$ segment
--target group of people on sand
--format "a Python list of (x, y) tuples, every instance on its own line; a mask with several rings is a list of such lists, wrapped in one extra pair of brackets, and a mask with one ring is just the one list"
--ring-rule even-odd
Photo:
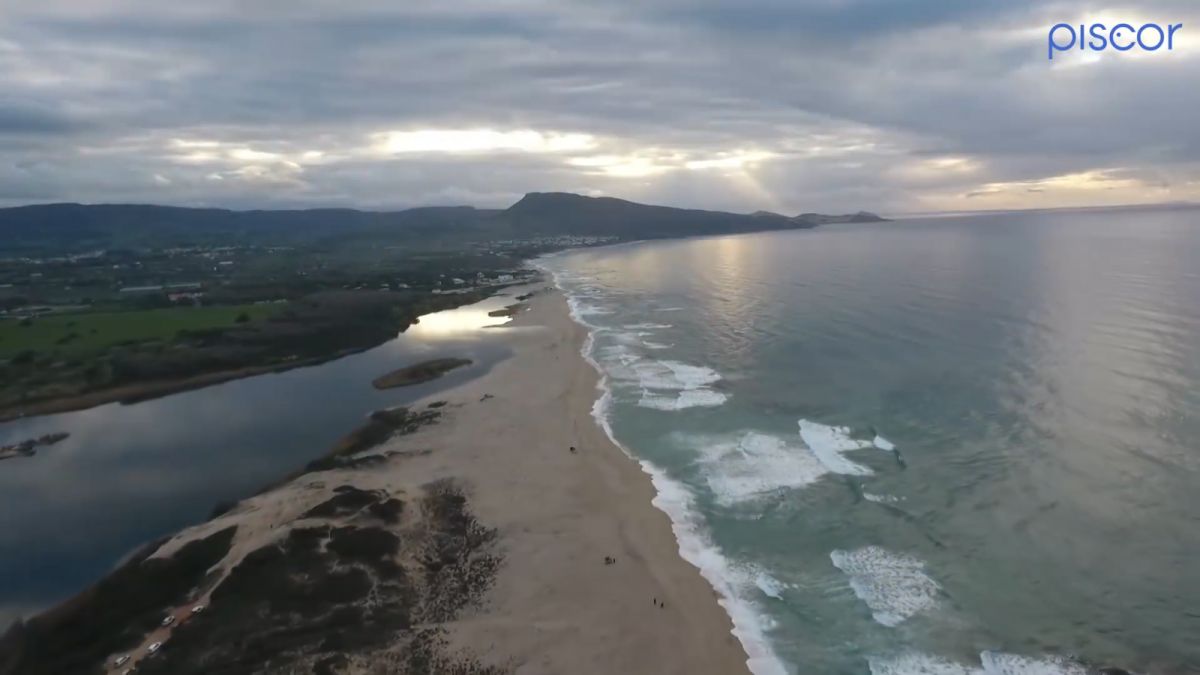
[[(606, 555), (604, 558), (604, 565), (613, 565), (617, 562), (615, 557)], [(654, 605), (660, 608), (665, 608), (666, 605), (665, 601), (659, 601), (655, 596), (652, 600)], [(569, 446), (569, 451), (572, 453), (577, 453), (577, 448), (574, 446)]]

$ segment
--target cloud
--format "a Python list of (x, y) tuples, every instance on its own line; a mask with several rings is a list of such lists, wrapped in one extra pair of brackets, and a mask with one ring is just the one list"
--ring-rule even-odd
[(0, 18), (0, 201), (130, 201), (258, 207), (337, 205), (390, 208), (450, 201), (502, 207), (528, 190), (569, 190), (690, 206), (731, 209), (908, 211), (1200, 198), (1200, 130), (1189, 120), (1200, 105), (1200, 61), (1186, 28), (1172, 53), (1045, 56), (1045, 32), (1052, 23), (1124, 16), (1193, 25), (1200, 11), (1186, 0), (1152, 0), (1091, 15), (1084, 1), (984, 0), (969, 2), (866, 0), (649, 0), (631, 5), (584, 0), (460, 0), (437, 3), (398, 3), (379, 0), (165, 3), (148, 0), (44, 0), (5, 3)]
[(505, 131), (499, 131), (491, 129), (422, 129), (413, 131), (394, 131), (382, 132), (374, 135), (376, 151), (386, 154), (415, 153), (446, 153), (451, 154), (514, 151), (534, 153), (580, 151), (594, 147), (595, 141), (591, 135), (580, 133), (544, 133), (530, 129)]
[(81, 125), (66, 115), (50, 108), (0, 101), (0, 136), (17, 135), (17, 136), (67, 133)]

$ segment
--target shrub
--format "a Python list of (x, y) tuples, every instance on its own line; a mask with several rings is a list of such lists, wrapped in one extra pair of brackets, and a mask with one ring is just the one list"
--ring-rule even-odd
[(15, 355), (11, 360), (11, 363), (15, 365), (27, 365), (33, 363), (37, 355), (36, 350), (24, 350)]

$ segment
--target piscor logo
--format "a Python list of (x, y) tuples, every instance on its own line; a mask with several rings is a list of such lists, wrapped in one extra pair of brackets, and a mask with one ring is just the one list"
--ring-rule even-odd
[(1053, 60), (1055, 53), (1073, 50), (1101, 52), (1109, 48), (1125, 53), (1136, 48), (1150, 53), (1162, 49), (1173, 50), (1177, 32), (1183, 28), (1183, 23), (1161, 25), (1156, 23), (1145, 23), (1138, 28), (1128, 23), (1118, 23), (1109, 28), (1103, 23), (1079, 24), (1077, 31), (1075, 25), (1067, 23), (1058, 23), (1051, 27), (1048, 34), (1048, 59)]

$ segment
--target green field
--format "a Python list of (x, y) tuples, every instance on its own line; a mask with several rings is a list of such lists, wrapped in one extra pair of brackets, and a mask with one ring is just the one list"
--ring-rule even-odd
[(254, 322), (281, 310), (281, 305), (274, 304), (201, 307), (182, 307), (119, 312), (106, 312), (50, 315), (33, 318), (30, 325), (24, 326), (14, 319), (0, 319), (0, 359), (7, 359), (26, 350), (34, 350), (40, 353), (57, 352), (64, 356), (76, 356), (101, 351), (119, 343), (174, 339), (180, 330), (201, 330), (234, 326), (243, 312)]

